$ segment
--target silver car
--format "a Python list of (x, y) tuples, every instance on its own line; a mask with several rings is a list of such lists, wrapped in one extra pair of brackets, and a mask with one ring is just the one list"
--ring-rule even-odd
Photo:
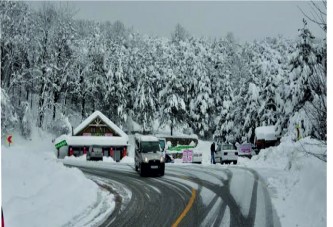
[(103, 160), (103, 152), (102, 147), (94, 145), (92, 146), (90, 146), (86, 156), (86, 160)]

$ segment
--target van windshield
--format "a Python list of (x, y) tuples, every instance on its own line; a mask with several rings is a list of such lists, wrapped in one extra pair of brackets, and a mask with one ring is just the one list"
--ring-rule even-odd
[(141, 143), (141, 152), (144, 153), (155, 152), (153, 153), (158, 152), (160, 151), (160, 145), (158, 141), (145, 141)]
[(159, 140), (160, 145), (163, 151), (165, 148), (165, 141), (163, 140)]

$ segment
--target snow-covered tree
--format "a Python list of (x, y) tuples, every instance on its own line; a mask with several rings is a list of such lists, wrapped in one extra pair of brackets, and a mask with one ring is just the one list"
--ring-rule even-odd
[[(315, 81), (321, 80), (321, 86), (324, 88), (327, 81), (323, 80), (326, 76), (319, 78), (315, 75), (325, 75), (317, 70), (321, 68), (320, 61), (318, 63), (317, 49), (314, 40), (315, 38), (307, 27), (307, 23), (303, 18), (304, 27), (299, 30), (299, 38), (295, 52), (291, 55), (290, 64), (291, 70), (289, 80), (289, 92), (286, 98), (291, 107), (283, 109), (287, 117), (284, 119), (289, 122), (289, 128), (292, 128), (303, 123), (308, 125), (302, 127), (309, 129), (304, 132), (304, 136), (309, 135), (324, 138), (325, 134), (320, 136), (313, 131), (317, 124), (310, 119), (314, 116), (309, 116), (309, 111), (300, 111), (304, 108), (307, 109), (314, 102), (319, 103), (314, 99), (318, 100), (315, 90)], [(299, 111), (303, 112), (306, 115), (301, 115), (294, 121), (289, 121), (289, 119), (296, 119), (291, 117), (300, 113)], [(324, 97), (322, 109), (326, 109), (326, 101)], [(318, 118), (323, 118), (319, 114)]]
[(16, 127), (18, 123), (18, 117), (11, 102), (10, 98), (5, 90), (1, 88), (1, 127), (2, 135), (4, 136), (8, 133), (12, 133), (13, 131)]
[(182, 95), (185, 89), (184, 89), (181, 78), (174, 73), (172, 69), (169, 68), (166, 73), (164, 80), (164, 87), (159, 93), (159, 101), (161, 106), (160, 111), (160, 118), (161, 120), (160, 125), (169, 125), (171, 130), (171, 135), (173, 135), (173, 129), (179, 124), (184, 123), (186, 115), (185, 108), (186, 110), (184, 99), (183, 101)]

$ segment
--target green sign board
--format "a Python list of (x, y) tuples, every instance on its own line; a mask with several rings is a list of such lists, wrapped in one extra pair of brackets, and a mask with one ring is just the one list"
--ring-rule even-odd
[(55, 143), (55, 147), (58, 149), (62, 147), (67, 145), (67, 144), (66, 140), (64, 140), (60, 142), (56, 144)]
[(169, 146), (168, 151), (177, 151), (178, 152), (183, 150), (186, 149), (194, 148), (196, 146), (184, 145), (179, 145), (174, 147), (170, 147)]

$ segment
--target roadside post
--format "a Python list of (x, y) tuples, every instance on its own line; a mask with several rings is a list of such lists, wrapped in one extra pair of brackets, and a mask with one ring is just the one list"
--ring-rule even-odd
[(9, 148), (11, 143), (12, 143), (12, 135), (10, 135), (7, 137), (7, 141), (9, 145)]

